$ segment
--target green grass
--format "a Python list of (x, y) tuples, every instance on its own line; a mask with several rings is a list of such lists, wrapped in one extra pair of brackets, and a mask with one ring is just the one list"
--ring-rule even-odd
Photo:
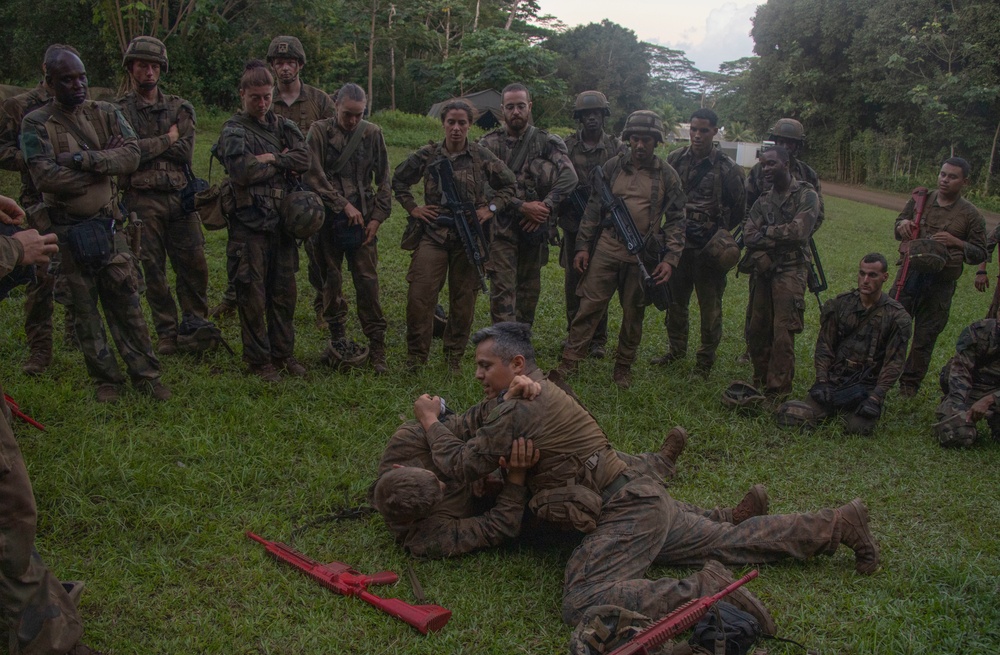
[[(320, 561), (344, 561), (367, 573), (390, 568), (403, 576), (399, 585), (375, 592), (415, 602), (405, 576), (407, 559), (375, 516), (361, 521), (318, 522), (336, 508), (361, 501), (385, 441), (421, 392), (441, 393), (452, 407), (466, 407), (480, 398), (469, 353), (460, 379), (448, 376), (437, 341), (430, 364), (417, 375), (402, 374), (407, 255), (397, 247), (405, 220), (398, 206), (381, 233), (383, 305), (388, 315), (390, 376), (330, 373), (316, 363), (325, 338), (314, 326), (303, 263), (297, 314), (297, 355), (311, 370), (309, 378), (270, 386), (243, 376), (239, 360), (220, 353), (202, 361), (181, 357), (164, 358), (164, 379), (174, 391), (174, 400), (160, 405), (132, 393), (114, 408), (95, 404), (80, 354), (58, 346), (52, 372), (39, 380), (23, 376), (22, 290), (0, 306), (4, 384), (26, 411), (49, 427), (45, 434), (15, 425), (35, 487), (39, 511), (38, 549), (60, 578), (87, 580), (82, 608), (88, 642), (110, 653), (315, 653), (398, 654), (563, 653), (570, 630), (558, 617), (566, 549), (537, 550), (516, 545), (451, 561), (413, 563), (429, 599), (455, 611), (444, 631), (426, 637), (357, 600), (337, 596), (273, 560), (242, 534), (248, 529), (285, 542), (299, 526), (294, 546)], [(945, 362), (962, 327), (985, 312), (990, 298), (975, 292), (968, 274), (961, 279), (948, 330), (941, 336), (929, 378), (917, 398), (903, 403), (893, 391), (880, 430), (874, 438), (846, 437), (835, 423), (806, 434), (778, 431), (769, 416), (733, 414), (718, 402), (729, 380), (749, 377), (749, 368), (737, 364), (747, 292), (745, 278), (731, 279), (725, 303), (725, 334), (718, 366), (707, 382), (691, 376), (692, 359), (665, 370), (645, 364), (666, 347), (661, 313), (649, 310), (633, 388), (621, 392), (610, 383), (612, 361), (586, 361), (574, 385), (618, 447), (629, 451), (652, 450), (672, 424), (685, 424), (693, 436), (671, 491), (679, 498), (704, 505), (733, 504), (753, 482), (767, 484), (774, 512), (805, 511), (865, 498), (883, 551), (883, 570), (869, 579), (854, 575), (852, 554), (844, 548), (833, 557), (764, 566), (751, 587), (769, 606), (782, 633), (824, 653), (988, 653), (1000, 650), (998, 449), (989, 439), (965, 452), (940, 450), (929, 430), (938, 396), (933, 373)], [(870, 251), (894, 252), (891, 212), (828, 197), (826, 223), (817, 237), (833, 293), (853, 288), (858, 258)], [(561, 273), (554, 251), (543, 273), (543, 296), (535, 329), (541, 366), (554, 367), (564, 331)], [(811, 358), (819, 316), (814, 298), (807, 299), (807, 328), (797, 341), (796, 393), (802, 395), (811, 384)], [(208, 233), (212, 302), (222, 295), (225, 233)], [(207, 176), (207, 150), (224, 116), (202, 116), (195, 168)], [(406, 147), (391, 147), (393, 163), (440, 132), (412, 130)], [(221, 325), (232, 345), (239, 347), (238, 324), (231, 318)], [(690, 570), (656, 567), (650, 576), (684, 576)], [(487, 301), (480, 297), (475, 327), (488, 323)], [(616, 336), (621, 314), (613, 302), (610, 330)], [(14, 192), (13, 176), (3, 174), (0, 191)], [(352, 311), (351, 334), (362, 338)], [(62, 310), (57, 308), (57, 337), (61, 337)], [(771, 652), (797, 652), (777, 645)]]

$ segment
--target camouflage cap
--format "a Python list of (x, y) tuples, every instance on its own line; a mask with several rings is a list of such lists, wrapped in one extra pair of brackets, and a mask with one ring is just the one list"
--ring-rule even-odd
[(577, 95), (575, 100), (572, 117), (578, 121), (581, 116), (582, 112), (590, 110), (601, 110), (605, 116), (610, 116), (610, 105), (608, 99), (602, 92), (594, 90), (588, 90)]
[(317, 194), (311, 191), (303, 190), (291, 192), (285, 195), (281, 202), (280, 211), (285, 231), (295, 239), (306, 239), (314, 235), (322, 227), (325, 217), (325, 209), (322, 201)]
[(781, 118), (773, 125), (769, 134), (770, 138), (781, 138), (799, 141), (805, 141), (804, 129), (801, 123), (797, 120), (789, 118)]
[(663, 122), (656, 112), (648, 110), (638, 110), (629, 115), (622, 133), (622, 138), (627, 140), (632, 136), (651, 136), (659, 142), (664, 142), (664, 133)]
[(601, 655), (612, 652), (629, 641), (644, 628), (651, 624), (651, 619), (639, 613), (615, 605), (601, 605), (588, 608), (572, 633), (570, 641), (570, 655)]
[(968, 412), (962, 411), (946, 417), (932, 426), (934, 434), (942, 447), (967, 447), (973, 445), (978, 435), (975, 424), (970, 421)]
[(166, 73), (168, 69), (168, 62), (167, 51), (164, 44), (159, 40), (150, 36), (139, 36), (132, 39), (127, 48), (123, 59), (122, 66), (127, 68), (130, 61), (137, 60), (152, 61), (160, 64), (161, 68), (161, 72)]
[(299, 39), (293, 36), (279, 36), (272, 39), (269, 46), (266, 59), (268, 63), (272, 63), (274, 58), (293, 58), (298, 60), (300, 64), (304, 66), (306, 62), (306, 58), (304, 49)]

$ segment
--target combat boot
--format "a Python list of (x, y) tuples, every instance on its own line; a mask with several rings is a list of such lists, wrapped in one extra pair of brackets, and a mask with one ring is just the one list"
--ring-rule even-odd
[(767, 515), (769, 508), (769, 499), (765, 485), (758, 484), (753, 486), (743, 498), (737, 506), (733, 508), (733, 518), (732, 523), (736, 525), (752, 517)]
[[(762, 631), (765, 635), (776, 635), (776, 626), (769, 612), (760, 600), (753, 595), (744, 585), (725, 597), (725, 601), (754, 616), (760, 624)], [(716, 560), (708, 560), (698, 575), (708, 577), (717, 587), (713, 593), (718, 591), (735, 581), (732, 572)]]
[(110, 383), (102, 383), (97, 388), (95, 393), (97, 403), (116, 403), (120, 398), (120, 392), (117, 384)]
[(52, 355), (51, 346), (47, 349), (43, 349), (33, 350), (28, 358), (22, 367), (23, 373), (30, 376), (38, 376), (45, 372), (52, 361)]
[(307, 373), (306, 368), (293, 357), (289, 357), (282, 359), (274, 359), (273, 364), (274, 368), (295, 377), (305, 377)]
[(446, 355), (446, 360), (448, 371), (451, 375), (461, 375), (462, 371), (462, 356), (453, 354)]
[(856, 571), (862, 574), (869, 575), (873, 573), (879, 568), (880, 556), (879, 549), (869, 525), (868, 509), (860, 498), (856, 498), (849, 503), (837, 509), (838, 516), (837, 520), (840, 531), (840, 542), (854, 550), (856, 561)]
[(684, 358), (684, 356), (668, 350), (664, 355), (650, 359), (649, 364), (657, 366), (666, 366), (671, 364)]
[(622, 389), (626, 389), (630, 388), (632, 381), (631, 364), (616, 363), (614, 368), (612, 377), (615, 385)]
[(178, 349), (177, 338), (174, 336), (165, 336), (159, 338), (156, 349), (157, 354), (168, 356), (176, 354)]
[(685, 429), (680, 426), (675, 426), (669, 432), (659, 450), (659, 454), (665, 459), (675, 464), (678, 458), (685, 448), (688, 440), (688, 435)]
[(223, 300), (217, 305), (212, 308), (209, 313), (209, 318), (213, 320), (218, 320), (235, 313), (237, 307), (235, 302), (227, 298), (223, 298)]
[(606, 349), (604, 344), (594, 343), (596, 342), (591, 342), (588, 355), (592, 359), (603, 359), (606, 355)]
[(578, 361), (562, 359), (559, 364), (558, 367), (551, 372), (550, 376), (554, 374), (561, 380), (565, 380), (577, 373), (578, 367)]
[(157, 379), (155, 380), (145, 380), (136, 385), (137, 390), (141, 393), (161, 402), (166, 401), (171, 399), (172, 393), (169, 388)]
[(282, 378), (279, 373), (271, 363), (265, 363), (267, 364), (251, 365), (249, 367), (249, 373), (268, 383), (276, 383), (281, 382)]
[(384, 343), (374, 341), (370, 343), (369, 352), (369, 362), (375, 375), (382, 375), (388, 372), (388, 369), (386, 360)]

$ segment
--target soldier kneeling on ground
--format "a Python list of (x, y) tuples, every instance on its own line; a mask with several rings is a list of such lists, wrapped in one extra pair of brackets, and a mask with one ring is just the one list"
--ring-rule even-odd
[(973, 323), (964, 329), (957, 342), (956, 353), (942, 369), (940, 375), (940, 383), (944, 396), (936, 411), (939, 422), (934, 425), (935, 435), (943, 447), (959, 447), (972, 445), (978, 437), (976, 423), (985, 417), (994, 440), (1000, 440), (1000, 412), (996, 411), (996, 401), (1000, 391), (1000, 325), (996, 319), (983, 319)]

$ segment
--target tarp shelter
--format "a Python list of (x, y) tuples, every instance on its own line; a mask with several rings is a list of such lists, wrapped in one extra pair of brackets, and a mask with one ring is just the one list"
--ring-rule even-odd
[[(461, 98), (469, 102), (476, 109), (478, 116), (475, 124), (484, 129), (491, 129), (499, 125), (502, 121), (501, 94), (493, 89), (481, 91), (461, 96)], [(433, 105), (427, 115), (437, 119), (441, 118), (441, 109), (447, 102), (440, 102)]]

